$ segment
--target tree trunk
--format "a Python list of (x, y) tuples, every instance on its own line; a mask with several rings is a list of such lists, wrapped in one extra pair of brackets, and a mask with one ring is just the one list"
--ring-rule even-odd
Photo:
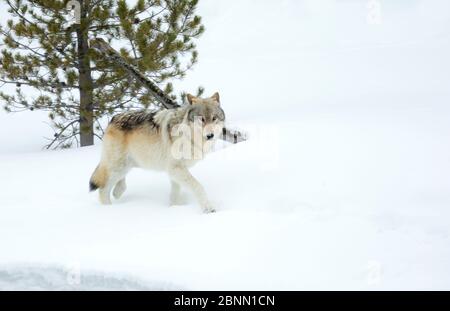
[(80, 143), (82, 147), (85, 146), (93, 145), (94, 141), (94, 129), (93, 122), (94, 124), (93, 111), (93, 85), (90, 64), (90, 59), (88, 53), (89, 46), (88, 45), (88, 24), (86, 20), (87, 10), (89, 0), (79, 0), (81, 7), (81, 13), (80, 17), (81, 23), (77, 28), (78, 59), (79, 81), (80, 103), (79, 111), (80, 115), (79, 126), (80, 124)]

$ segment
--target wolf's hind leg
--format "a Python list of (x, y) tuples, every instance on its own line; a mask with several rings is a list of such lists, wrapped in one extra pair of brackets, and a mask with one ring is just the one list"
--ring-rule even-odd
[(99, 196), (101, 204), (108, 205), (112, 204), (111, 203), (110, 195), (112, 187), (112, 184), (109, 180), (105, 185), (104, 187), (100, 188), (99, 189)]
[(109, 177), (104, 186), (99, 189), (100, 203), (107, 205), (111, 204), (111, 200), (110, 195), (114, 186), (113, 194), (116, 199), (118, 195), (122, 195), (126, 188), (125, 179), (126, 172), (122, 170), (117, 171), (109, 171)]
[(123, 194), (126, 190), (127, 186), (126, 185), (126, 180), (125, 178), (121, 178), (116, 184), (113, 190), (113, 194), (114, 198), (119, 199)]

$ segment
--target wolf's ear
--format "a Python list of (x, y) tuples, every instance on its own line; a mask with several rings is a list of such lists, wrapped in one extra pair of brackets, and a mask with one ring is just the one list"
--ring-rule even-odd
[(215, 92), (211, 97), (212, 99), (216, 101), (216, 102), (220, 104), (220, 97), (218, 92)]
[(186, 96), (188, 103), (192, 105), (194, 100), (196, 97), (191, 94), (187, 94)]

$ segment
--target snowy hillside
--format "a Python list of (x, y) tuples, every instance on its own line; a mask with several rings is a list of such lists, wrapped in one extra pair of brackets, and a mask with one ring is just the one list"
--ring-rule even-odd
[(43, 137), (49, 134), (44, 115), (38, 112), (10, 115), (0, 112), (0, 289), (177, 289), (200, 290), (411, 290), (450, 289), (450, 105), (450, 59), (450, 6), (447, 1), (382, 1), (382, 22), (376, 26), (367, 22), (367, 1), (258, 1), (212, 1), (204, 0), (199, 11), (208, 30), (199, 42), (200, 58), (198, 66), (175, 88), (188, 91), (202, 83), (207, 93), (220, 90), (229, 123), (249, 131), (250, 141), (216, 151), (192, 170), (217, 206), (218, 213), (204, 215), (191, 196), (187, 195), (187, 205), (168, 207), (169, 181), (165, 174), (138, 170), (130, 172), (127, 193), (111, 206), (99, 206), (97, 193), (88, 193), (88, 180), (100, 157), (100, 146), (60, 151), (42, 151)]

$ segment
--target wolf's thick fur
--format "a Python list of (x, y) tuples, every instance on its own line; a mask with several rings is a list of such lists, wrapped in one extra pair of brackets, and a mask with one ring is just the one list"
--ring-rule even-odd
[[(205, 212), (215, 211), (207, 197), (203, 187), (189, 172), (188, 168), (202, 158), (204, 154), (210, 150), (223, 127), (225, 118), (224, 112), (220, 107), (219, 93), (215, 93), (212, 97), (203, 99), (188, 94), (187, 99), (190, 104), (181, 108), (165, 110), (155, 113), (144, 111), (131, 111), (114, 116), (104, 134), (101, 159), (90, 180), (90, 191), (98, 189), (101, 203), (106, 204), (111, 204), (110, 195), (111, 189), (115, 198), (120, 198), (126, 189), (125, 175), (134, 167), (167, 171), (171, 180), (170, 205), (178, 204), (180, 200), (180, 186), (184, 186), (193, 192), (199, 203)], [(177, 152), (178, 147), (184, 143), (189, 145), (189, 156), (182, 156)], [(193, 135), (182, 135), (176, 130), (182, 126), (190, 130)], [(200, 126), (198, 124), (196, 120), (200, 120)]]

